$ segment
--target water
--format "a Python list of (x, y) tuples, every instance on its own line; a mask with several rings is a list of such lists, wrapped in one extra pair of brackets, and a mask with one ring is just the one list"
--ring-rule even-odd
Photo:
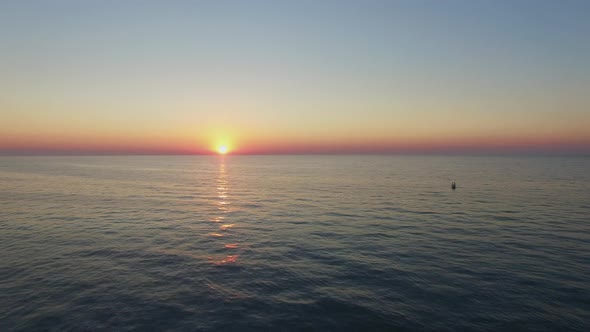
[[(201, 157), (0, 157), (0, 330), (207, 330), (334, 330), (588, 330), (590, 318), (590, 158), (495, 157), (323, 156), (213, 156)], [(449, 188), (452, 181), (457, 181), (457, 191)]]

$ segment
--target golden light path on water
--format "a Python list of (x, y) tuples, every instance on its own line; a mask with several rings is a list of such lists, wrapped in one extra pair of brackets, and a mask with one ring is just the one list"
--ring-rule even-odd
[[(229, 182), (225, 162), (225, 156), (222, 155), (228, 150), (221, 151), (220, 147), (220, 157), (219, 168), (216, 181), (217, 199), (215, 203), (218, 213), (219, 214), (212, 219), (212, 222), (221, 224), (216, 231), (210, 234), (210, 236), (220, 238), (220, 240), (224, 239), (235, 225), (232, 223), (228, 223), (226, 217), (230, 210), (229, 194), (230, 190)], [(219, 257), (209, 257), (213, 264), (220, 265), (235, 263), (240, 255), (236, 254), (232, 254)], [(236, 243), (223, 243), (223, 250), (229, 250), (238, 249), (239, 245)]]

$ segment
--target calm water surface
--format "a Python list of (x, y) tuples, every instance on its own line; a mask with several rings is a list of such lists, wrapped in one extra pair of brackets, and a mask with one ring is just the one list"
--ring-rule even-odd
[[(590, 323), (590, 158), (567, 158), (347, 156), (214, 156), (202, 157), (0, 157), (0, 330), (205, 330), (333, 330), (588, 330)], [(451, 191), (450, 182), (457, 181), (457, 190)]]

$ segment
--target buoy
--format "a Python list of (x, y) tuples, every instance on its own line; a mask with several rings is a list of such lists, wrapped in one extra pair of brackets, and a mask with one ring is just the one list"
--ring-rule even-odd
[(454, 182), (453, 181), (451, 186), (454, 191), (456, 188), (456, 183)]

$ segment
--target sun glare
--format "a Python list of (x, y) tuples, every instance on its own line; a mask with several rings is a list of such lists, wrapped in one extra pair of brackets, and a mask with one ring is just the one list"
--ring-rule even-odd
[(217, 150), (219, 154), (227, 154), (228, 150), (227, 146), (219, 146)]

